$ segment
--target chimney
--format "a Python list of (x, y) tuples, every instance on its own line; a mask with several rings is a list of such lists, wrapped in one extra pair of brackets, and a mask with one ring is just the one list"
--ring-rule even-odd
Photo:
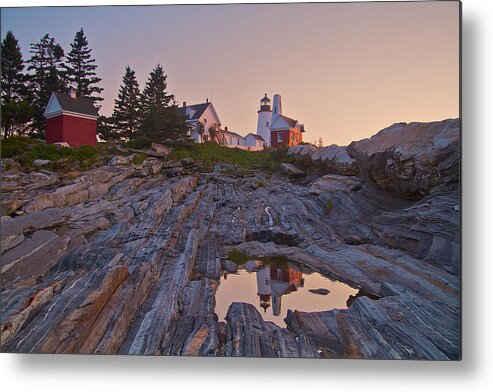
[(282, 110), (281, 97), (279, 94), (275, 94), (273, 98), (272, 118), (272, 120), (279, 115), (282, 115)]
[(208, 97), (207, 99), (206, 97), (206, 103), (210, 102), (209, 101)]
[(227, 131), (228, 131), (228, 127), (226, 125), (224, 130)]
[(186, 101), (183, 101), (183, 106), (185, 109), (186, 105)]
[(75, 99), (77, 95), (77, 90), (73, 87), (69, 87), (68, 91), (68, 95), (72, 98)]

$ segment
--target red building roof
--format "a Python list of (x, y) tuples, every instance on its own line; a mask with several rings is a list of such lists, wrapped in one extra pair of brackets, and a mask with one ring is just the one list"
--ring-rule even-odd
[(47, 118), (59, 115), (60, 114), (79, 115), (82, 117), (94, 117), (96, 120), (98, 116), (98, 110), (95, 108), (92, 100), (88, 98), (83, 98), (77, 97), (73, 98), (69, 95), (58, 92), (53, 92), (50, 98), (46, 109), (43, 115)]

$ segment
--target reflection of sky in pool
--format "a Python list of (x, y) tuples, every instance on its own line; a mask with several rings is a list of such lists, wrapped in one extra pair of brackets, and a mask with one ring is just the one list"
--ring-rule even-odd
[[(251, 260), (240, 266), (237, 274), (224, 274), (221, 278), (216, 294), (216, 312), (220, 321), (223, 321), (232, 302), (243, 302), (253, 304), (261, 314), (266, 321), (271, 321), (281, 326), (285, 326), (284, 320), (288, 309), (310, 312), (328, 310), (336, 308), (347, 308), (346, 302), (351, 295), (355, 295), (359, 291), (341, 282), (331, 280), (317, 273), (300, 266), (295, 262), (281, 263), (268, 263), (257, 260)], [(330, 291), (328, 295), (313, 294), (309, 289), (320, 289), (321, 287)]]

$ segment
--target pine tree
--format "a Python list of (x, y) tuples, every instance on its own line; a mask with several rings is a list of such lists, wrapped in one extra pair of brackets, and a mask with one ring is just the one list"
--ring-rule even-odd
[(150, 111), (144, 116), (138, 135), (139, 139), (148, 143), (153, 142), (164, 143), (171, 139), (172, 140), (186, 139), (188, 131), (188, 127), (183, 116), (179, 113), (176, 105), (175, 105), (164, 108), (160, 107), (152, 107)]
[(104, 100), (99, 96), (93, 96), (93, 94), (100, 94), (104, 89), (96, 85), (102, 80), (96, 76), (96, 72), (97, 66), (91, 56), (92, 49), (89, 49), (87, 39), (82, 28), (76, 34), (69, 53), (67, 54), (63, 72), (66, 83), (73, 86), (77, 91), (77, 96), (91, 98), (94, 102)]
[(66, 88), (62, 76), (62, 70), (61, 68), (64, 52), (60, 45), (55, 43), (55, 40), (46, 33), (37, 44), (31, 44), (30, 52), (32, 55), (29, 61), (28, 71), (34, 71), (30, 78), (30, 87), (33, 94), (32, 107), (33, 105), (33, 127), (43, 136), (45, 127), (45, 121), (43, 114), (50, 96), (53, 91), (65, 92)]
[(169, 139), (178, 139), (186, 137), (188, 130), (184, 116), (179, 114), (173, 95), (167, 95), (167, 77), (164, 73), (162, 66), (158, 64), (151, 72), (142, 95), (142, 121), (138, 137), (144, 141), (149, 142), (164, 142)]
[(104, 141), (117, 141), (121, 139), (120, 134), (115, 127), (114, 121), (114, 117), (108, 117), (100, 115), (97, 120), (97, 133), (100, 139)]
[(166, 90), (167, 88), (167, 78), (162, 67), (159, 63), (151, 72), (142, 95), (142, 109), (144, 114), (148, 113), (153, 108), (165, 108), (175, 103), (174, 100), (174, 95), (168, 95)]
[(31, 115), (31, 109), (28, 103), (28, 89), (26, 85), (27, 77), (23, 72), (24, 68), (24, 64), (21, 51), (17, 40), (11, 31), (8, 31), (5, 38), (1, 44), (1, 84), (2, 90), (1, 99), (2, 111), (1, 122), (4, 133), (4, 137), (9, 137), (15, 132), (22, 134), (26, 124), (30, 121)]
[(141, 107), (139, 86), (135, 76), (135, 72), (128, 65), (125, 69), (125, 73), (119, 90), (118, 97), (115, 101), (113, 116), (115, 128), (121, 137), (131, 140), (135, 137), (135, 132), (139, 129), (141, 122)]

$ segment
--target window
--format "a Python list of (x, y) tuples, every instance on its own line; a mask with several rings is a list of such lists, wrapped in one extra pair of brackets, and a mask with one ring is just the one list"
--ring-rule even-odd
[(269, 127), (269, 121), (266, 122), (266, 127)]
[(204, 118), (204, 123), (207, 124), (207, 120), (208, 119)]
[(282, 133), (280, 132), (278, 132), (278, 142), (282, 142), (283, 140)]

